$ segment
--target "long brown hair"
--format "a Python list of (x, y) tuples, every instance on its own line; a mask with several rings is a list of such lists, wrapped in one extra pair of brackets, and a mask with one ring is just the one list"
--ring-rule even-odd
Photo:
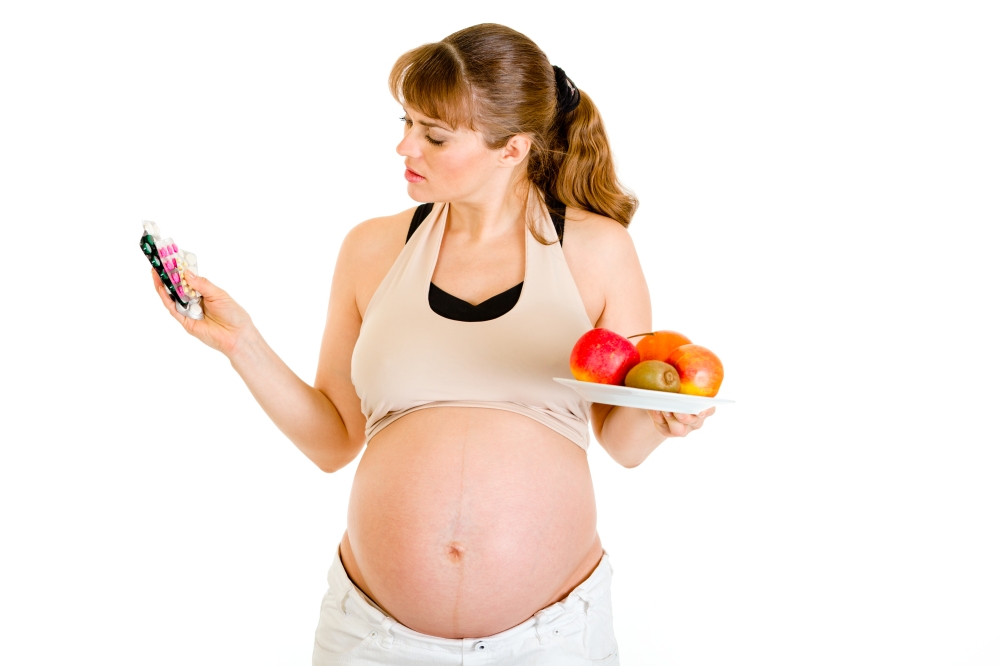
[[(578, 108), (567, 113), (559, 112), (554, 70), (546, 55), (527, 36), (499, 24), (481, 24), (455, 32), (441, 41), (412, 49), (397, 59), (389, 78), (389, 87), (397, 101), (454, 126), (480, 131), (491, 149), (501, 149), (514, 134), (526, 134), (533, 142), (527, 162), (527, 177), (549, 204), (556, 202), (609, 217), (627, 227), (638, 205), (637, 198), (618, 181), (603, 121), (591, 98), (581, 90)], [(546, 242), (534, 228), (531, 233), (541, 242)]]

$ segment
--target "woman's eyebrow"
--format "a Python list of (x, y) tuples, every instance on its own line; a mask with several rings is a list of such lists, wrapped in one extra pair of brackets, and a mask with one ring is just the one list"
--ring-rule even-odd
[(428, 127), (441, 129), (446, 131), (453, 132), (451, 128), (433, 123), (421, 120), (416, 121), (422, 125)]

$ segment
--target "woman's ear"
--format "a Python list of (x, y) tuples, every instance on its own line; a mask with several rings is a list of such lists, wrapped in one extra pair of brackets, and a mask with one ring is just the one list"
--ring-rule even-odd
[(516, 134), (508, 140), (501, 153), (500, 159), (501, 165), (510, 168), (515, 167), (525, 160), (529, 156), (531, 145), (531, 141), (526, 135), (520, 134)]

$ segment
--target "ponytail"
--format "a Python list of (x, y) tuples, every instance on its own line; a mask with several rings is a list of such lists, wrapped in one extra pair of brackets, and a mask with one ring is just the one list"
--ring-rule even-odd
[(558, 114), (553, 132), (550, 156), (550, 167), (546, 170), (544, 181), (535, 183), (546, 193), (548, 198), (569, 206), (586, 210), (615, 220), (624, 226), (628, 226), (638, 206), (637, 197), (620, 183), (616, 174), (611, 149), (600, 113), (589, 96), (580, 90), (580, 101), (576, 109), (565, 114)]

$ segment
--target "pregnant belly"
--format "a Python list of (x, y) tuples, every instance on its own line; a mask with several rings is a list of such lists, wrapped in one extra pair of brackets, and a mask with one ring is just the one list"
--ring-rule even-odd
[(592, 572), (603, 554), (597, 534), (595, 498), (585, 451), (554, 431), (522, 415), (493, 409), (440, 407), (416, 411), (392, 423), (371, 440), (358, 466), (351, 494), (346, 533), (340, 549), (347, 573), (364, 592), (402, 624), (418, 632), (448, 638), (492, 636), (522, 622), (542, 608), (562, 599)]

